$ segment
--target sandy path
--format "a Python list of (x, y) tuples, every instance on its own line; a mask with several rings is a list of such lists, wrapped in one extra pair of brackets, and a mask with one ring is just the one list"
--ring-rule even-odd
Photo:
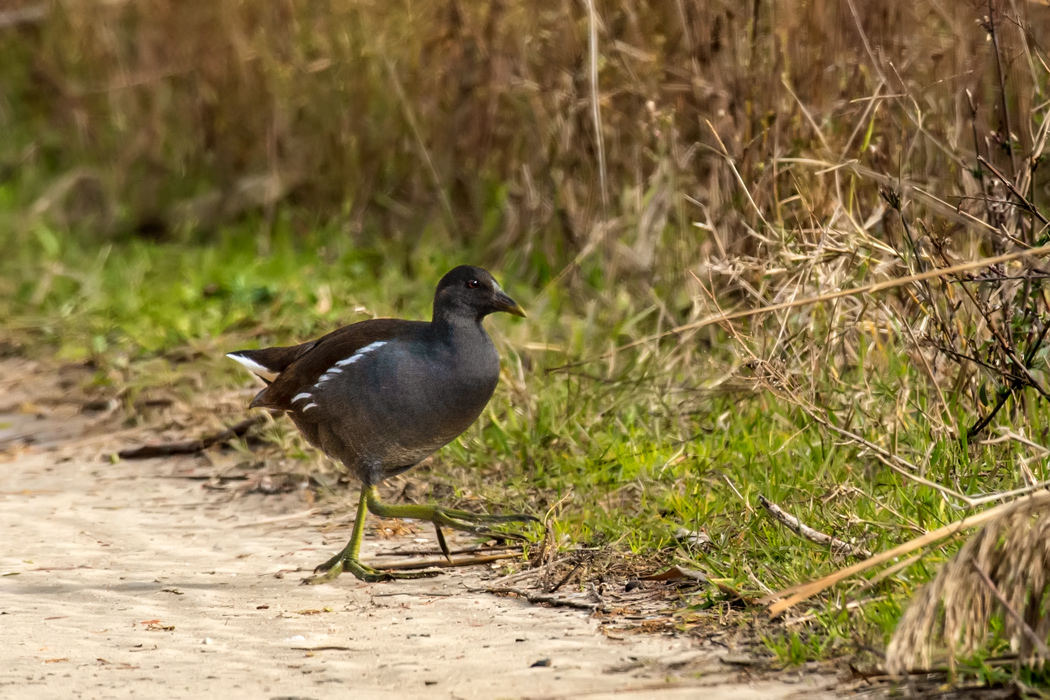
[[(300, 572), (277, 577), (278, 571), (312, 567), (342, 545), (347, 529), (321, 535), (322, 516), (278, 518), (303, 511), (298, 498), (233, 498), (177, 476), (193, 464), (193, 458), (107, 463), (99, 441), (75, 441), (77, 418), (57, 410), (46, 420), (28, 427), (55, 437), (55, 442), (7, 453), (0, 465), (0, 693), (2, 698), (395, 698), (693, 698), (739, 700), (801, 696), (816, 700), (828, 678), (793, 683), (765, 680), (751, 683), (690, 640), (639, 636), (614, 641), (601, 634), (586, 612), (546, 608), (467, 590), (480, 582), (478, 571), (458, 570), (436, 579), (369, 585), (344, 575), (332, 586), (297, 586)], [(27, 429), (26, 417), (0, 415), (0, 452), (14, 434)], [(365, 559), (392, 542), (368, 538), (364, 547)], [(41, 430), (49, 423), (63, 431)], [(531, 666), (549, 658), (549, 667)]]

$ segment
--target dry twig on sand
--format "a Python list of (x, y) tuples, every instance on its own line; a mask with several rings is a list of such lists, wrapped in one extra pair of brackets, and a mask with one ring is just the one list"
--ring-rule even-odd
[(200, 452), (216, 444), (225, 443), (237, 437), (242, 437), (252, 428), (266, 421), (267, 415), (261, 414), (240, 422), (228, 429), (194, 440), (182, 441), (141, 446), (117, 452), (117, 456), (123, 459), (143, 459), (184, 454), (192, 454)]
[[(609, 612), (608, 607), (602, 602), (589, 602), (572, 598), (535, 592), (515, 587), (491, 587), (483, 589), (489, 593), (514, 595), (525, 599), (529, 602), (535, 604), (546, 604), (558, 607), (567, 607), (588, 610), (592, 612)], [(599, 597), (592, 593), (592, 597)]]
[(522, 552), (520, 551), (471, 557), (460, 557), (449, 560), (442, 558), (397, 561), (377, 564), (377, 568), (385, 570), (412, 570), (432, 568), (443, 568), (464, 567), (492, 563), (498, 561), (522, 557)]

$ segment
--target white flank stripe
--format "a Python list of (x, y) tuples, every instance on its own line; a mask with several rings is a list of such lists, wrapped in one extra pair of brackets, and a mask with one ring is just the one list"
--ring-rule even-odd
[(225, 356), (237, 362), (251, 372), (260, 375), (266, 376), (267, 378), (275, 376), (275, 372), (246, 357), (238, 355), (234, 353), (229, 353)]
[(298, 402), (296, 401), (312, 398), (312, 394), (303, 392), (296, 395), (291, 401), (293, 403)]
[[(388, 343), (385, 341), (376, 341), (361, 348), (350, 357), (339, 361), (335, 364), (339, 367), (347, 366), (357, 361), (366, 354), (378, 349)], [(329, 372), (340, 371), (333, 368), (329, 370)]]
[(312, 402), (303, 407), (302, 411), (304, 412), (312, 408), (315, 408), (319, 406), (315, 403)]
[(385, 345), (387, 341), (376, 341), (362, 348), (358, 352), (358, 354), (364, 354), (375, 350)]

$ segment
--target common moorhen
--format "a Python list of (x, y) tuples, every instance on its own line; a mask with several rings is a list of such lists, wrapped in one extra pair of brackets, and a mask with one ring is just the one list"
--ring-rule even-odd
[(500, 311), (524, 317), (522, 308), (506, 294), (488, 271), (474, 266), (459, 266), (447, 273), (437, 285), (431, 322), (390, 319), (368, 320), (344, 327), (314, 341), (294, 346), (235, 351), (227, 355), (264, 379), (268, 385), (256, 395), (250, 406), (286, 412), (310, 443), (341, 463), (363, 483), (353, 532), (345, 549), (321, 565), (303, 583), (316, 584), (331, 581), (346, 569), (365, 582), (435, 575), (434, 571), (399, 573), (377, 570), (358, 560), (365, 517), (369, 511), (381, 517), (421, 519), (434, 523), (441, 551), (450, 554), (440, 526), (484, 534), (483, 523), (536, 521), (530, 515), (486, 515), (429, 505), (389, 505), (378, 500), (377, 484), (414, 466), (465, 431), (480, 415), (493, 393), (499, 377), (500, 358), (481, 322), (487, 314)]

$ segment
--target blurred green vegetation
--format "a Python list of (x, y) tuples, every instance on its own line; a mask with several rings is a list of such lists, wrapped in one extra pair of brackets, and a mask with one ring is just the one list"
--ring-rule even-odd
[[(787, 532), (757, 505), (760, 494), (819, 530), (874, 552), (963, 517), (964, 503), (888, 469), (870, 446), (821, 426), (821, 420), (915, 463), (925, 480), (972, 497), (1050, 479), (1044, 457), (1019, 438), (1045, 444), (1050, 416), (1037, 382), (1046, 382), (1046, 292), (1039, 277), (1016, 282), (948, 278), (693, 330), (681, 328), (727, 309), (758, 307), (896, 277), (1046, 239), (1039, 223), (1010, 204), (988, 164), (1007, 174), (1038, 207), (1050, 199), (1040, 164), (1045, 128), (1047, 16), (1003, 15), (994, 46), (983, 10), (965, 3), (908, 2), (688, 3), (665, 0), (603, 5), (591, 19), (584, 3), (235, 2), (231, 0), (47, 3), (21, 0), (0, 17), (0, 350), (90, 363), (107, 391), (161, 384), (201, 386), (186, 379), (188, 364), (218, 390), (248, 384), (222, 354), (238, 347), (296, 342), (373, 315), (425, 318), (436, 279), (457, 263), (487, 265), (529, 313), (528, 320), (490, 319), (506, 367), (498, 396), (474, 429), (440, 454), (426, 477), (512, 510), (555, 511), (559, 546), (592, 545), (693, 567), (755, 596), (824, 574), (844, 564), (840, 556)], [(955, 548), (950, 543), (871, 586), (856, 580), (821, 600), (809, 618), (770, 631), (768, 646), (790, 664), (846, 653), (858, 642), (880, 647), (909, 596)], [(1036, 385), (1016, 384), (990, 324), (1002, 328), (1016, 354), (1028, 356)], [(675, 612), (684, 625), (713, 604), (701, 598)], [(992, 414), (990, 430), (970, 440), (966, 429)], [(680, 531), (708, 533), (710, 547), (692, 546)], [(314, 452), (299, 452), (310, 469), (323, 470)], [(991, 413), (1002, 391), (1011, 394), (1007, 409)], [(593, 26), (600, 52), (587, 52)]]

